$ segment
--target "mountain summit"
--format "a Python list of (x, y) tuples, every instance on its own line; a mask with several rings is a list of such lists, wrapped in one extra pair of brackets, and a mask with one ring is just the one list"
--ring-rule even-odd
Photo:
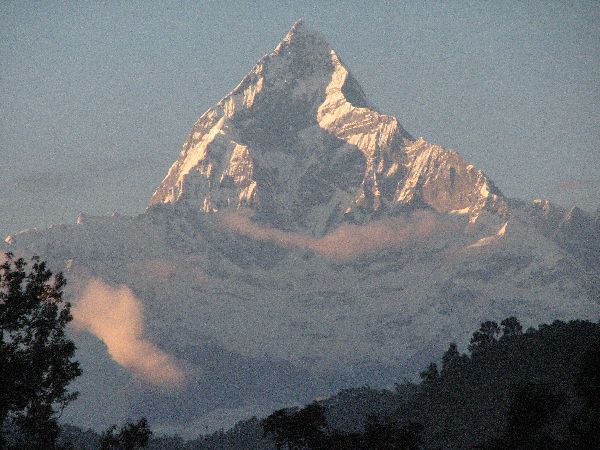
[(408, 206), (432, 208), (437, 211), (470, 214), (473, 221), (484, 207), (502, 211), (505, 203), (502, 195), (482, 171), (476, 169), (455, 152), (412, 137), (395, 117), (379, 113), (370, 104), (360, 86), (322, 35), (298, 20), (271, 54), (265, 55), (235, 89), (200, 117), (189, 132), (180, 155), (151, 198), (151, 204), (170, 203), (210, 212), (228, 209), (248, 208), (256, 212), (255, 218), (282, 229), (294, 229), (320, 236), (344, 220), (364, 222), (376, 214), (395, 212)]

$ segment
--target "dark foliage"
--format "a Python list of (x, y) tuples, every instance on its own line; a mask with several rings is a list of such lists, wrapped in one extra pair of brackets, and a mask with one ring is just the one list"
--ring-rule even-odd
[(461, 355), (458, 350), (456, 343), (451, 343), (448, 349), (444, 354), (442, 358), (442, 364), (441, 377), (448, 378), (458, 377), (463, 371), (470, 359), (465, 355)]
[(500, 334), (501, 330), (497, 323), (493, 321), (487, 321), (482, 323), (480, 329), (473, 334), (468, 349), (474, 355), (491, 347), (497, 340), (497, 336)]
[(402, 425), (393, 422), (389, 420), (381, 420), (378, 418), (368, 417), (365, 424), (364, 441), (364, 448), (377, 449), (419, 449), (422, 443), (422, 435), (423, 427), (420, 423), (412, 422)]
[(420, 377), (423, 383), (427, 385), (434, 385), (439, 379), (439, 374), (437, 364), (431, 363), (426, 370), (420, 372)]
[(589, 348), (582, 355), (578, 362), (578, 372), (575, 381), (575, 388), (578, 395), (583, 398), (587, 406), (591, 408), (600, 408), (600, 338), (596, 337), (597, 338), (590, 341)]
[(576, 448), (592, 448), (597, 447), (600, 442), (600, 336), (596, 335), (596, 339), (592, 339), (587, 350), (581, 357), (578, 362), (578, 372), (575, 381), (575, 391), (584, 404), (583, 408), (572, 418), (569, 429), (573, 437), (573, 441)]
[(518, 441), (525, 439), (529, 435), (538, 432), (543, 425), (547, 423), (558, 407), (560, 403), (558, 398), (549, 388), (533, 383), (527, 383), (510, 388), (508, 393), (510, 404), (508, 414), (508, 420), (507, 431), (510, 436)]
[(265, 436), (261, 423), (256, 417), (252, 417), (251, 419), (239, 422), (231, 429), (226, 431), (221, 430), (211, 434), (203, 436), (188, 443), (186, 446), (176, 448), (216, 450), (220, 449), (245, 450), (250, 448), (263, 449), (274, 449), (275, 445), (271, 436)]
[[(599, 411), (600, 325), (584, 321), (563, 322), (557, 321), (550, 325), (543, 325), (524, 334), (518, 319), (511, 317), (498, 324), (492, 321), (484, 322), (471, 338), (471, 355), (460, 354), (456, 345), (451, 343), (443, 357), (441, 372), (434, 362), (421, 375), (422, 383), (415, 390), (399, 388), (395, 405), (386, 404), (378, 417), (362, 415), (362, 430), (338, 428), (322, 418), (345, 415), (360, 417), (361, 402), (329, 400), (320, 403), (325, 415), (312, 416), (303, 410), (280, 410), (265, 420), (265, 430), (277, 422), (280, 435), (274, 434), (277, 445), (292, 448), (567, 448), (594, 448), (598, 441)], [(369, 396), (363, 393), (362, 405)], [(303, 420), (318, 416), (318, 421)], [(369, 398), (378, 398), (374, 390)], [(305, 432), (308, 439), (302, 441)]]
[(56, 418), (67, 404), (76, 398), (76, 393), (67, 392), (67, 385), (81, 373), (78, 363), (71, 360), (75, 350), (74, 343), (65, 336), (65, 328), (72, 319), (70, 312), (70, 304), (63, 301), (62, 290), (66, 282), (61, 273), (53, 275), (37, 257), (32, 258), (31, 270), (27, 272), (27, 263), (21, 258), (15, 260), (10, 252), (6, 257), (6, 262), (0, 268), (0, 447), (33, 448), (55, 448), (60, 431)]
[(519, 321), (514, 317), (510, 317), (502, 320), (501, 325), (502, 329), (503, 337), (507, 337), (522, 334), (522, 327)]
[(509, 318), (497, 324), (487, 321), (473, 334), (474, 354), (460, 354), (456, 345), (452, 343), (443, 356), (441, 370), (434, 363), (423, 372), (421, 384), (406, 381), (396, 386), (395, 392), (371, 389), (367, 387), (348, 389), (329, 399), (300, 408), (281, 409), (262, 421), (255, 418), (239, 423), (231, 430), (214, 433), (189, 442), (170, 437), (167, 441), (151, 440), (148, 448), (193, 449), (303, 448), (322, 449), (428, 449), (433, 448), (456, 449), (596, 449), (600, 440), (600, 324), (585, 321), (559, 322), (528, 329), (525, 334), (516, 318)]
[(299, 410), (278, 410), (264, 420), (263, 425), (264, 432), (273, 436), (278, 449), (284, 446), (291, 449), (314, 448), (321, 448), (321, 444), (325, 441), (327, 424), (325, 417), (325, 410), (323, 406), (317, 403), (313, 403)]
[(100, 446), (101, 450), (130, 450), (139, 449), (147, 447), (152, 433), (148, 425), (146, 418), (142, 418), (137, 422), (127, 422), (117, 432), (117, 426), (113, 425), (100, 436)]
[(547, 449), (556, 448), (562, 448), (562, 443), (554, 439), (548, 431), (540, 432), (548, 425), (561, 403), (559, 398), (552, 390), (545, 386), (531, 383), (527, 383), (509, 388), (508, 397), (510, 402), (507, 419), (507, 424), (504, 435), (495, 442), (491, 447), (502, 448), (543, 448)]
[[(557, 321), (550, 325), (541, 325), (538, 330), (531, 329), (523, 335), (521, 326), (514, 317), (501, 321), (502, 329), (493, 322), (485, 322), (471, 339), (472, 356), (461, 355), (462, 361), (458, 370), (442, 370), (440, 380), (434, 385), (422, 384), (421, 391), (410, 402), (412, 409), (410, 415), (425, 426), (424, 437), (425, 447), (462, 448), (570, 448), (575, 438), (573, 420), (581, 416), (583, 397), (576, 389), (578, 381), (586, 371), (585, 366), (579, 363), (589, 351), (590, 345), (600, 334), (600, 325), (584, 321), (561, 322)], [(593, 429), (582, 420), (579, 435)], [(457, 361), (454, 349), (449, 348), (448, 361)], [(594, 384), (588, 379), (580, 385), (589, 386)], [(595, 371), (588, 371), (588, 376), (594, 376)], [(593, 417), (589, 410), (584, 417)]]
[(340, 450), (365, 449), (379, 450), (388, 449), (418, 449), (422, 442), (421, 434), (423, 427), (417, 423), (397, 424), (386, 418), (381, 419), (375, 416), (368, 416), (362, 433), (350, 433), (337, 430), (328, 426), (323, 405), (314, 403), (302, 409), (284, 410), (279, 410), (263, 420), (262, 425), (265, 433), (274, 436), (276, 448), (301, 449), (336, 449)]

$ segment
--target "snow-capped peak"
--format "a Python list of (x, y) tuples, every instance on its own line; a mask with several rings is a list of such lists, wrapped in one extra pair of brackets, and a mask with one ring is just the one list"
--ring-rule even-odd
[(364, 221), (381, 212), (409, 206), (429, 207), (441, 212), (466, 211), (475, 219), (483, 209), (502, 210), (503, 197), (482, 172), (473, 168), (456, 153), (419, 139), (415, 141), (395, 117), (379, 113), (370, 105), (362, 89), (322, 34), (311, 30), (303, 22), (297, 21), (272, 53), (265, 55), (235, 89), (200, 117), (185, 140), (181, 153), (152, 197), (151, 203), (174, 203), (206, 212), (235, 208), (250, 208), (256, 212), (256, 218), (278, 227), (306, 231), (319, 235), (345, 220)]
[(306, 45), (307, 41), (310, 43), (313, 48), (320, 47), (329, 50), (330, 46), (323, 34), (306, 26), (304, 22), (300, 19), (294, 23), (288, 32), (275, 49), (275, 52), (279, 52), (285, 46), (302, 45)]

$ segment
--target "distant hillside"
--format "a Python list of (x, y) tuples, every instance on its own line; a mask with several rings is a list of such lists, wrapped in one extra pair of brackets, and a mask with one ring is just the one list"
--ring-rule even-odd
[[(323, 408), (325, 422), (318, 425), (316, 442), (324, 442), (323, 448), (586, 448), (600, 439), (600, 325), (585, 321), (556, 322), (523, 332), (516, 320), (506, 319), (501, 326), (487, 321), (473, 336), (469, 355), (460, 355), (452, 344), (444, 356), (440, 371), (434, 363), (421, 374), (422, 382), (418, 385), (407, 383), (398, 385), (395, 393), (365, 388), (347, 390), (317, 405)], [(241, 424), (229, 433), (204, 438), (195, 442), (196, 448), (261, 448), (261, 442), (243, 441), (238, 431), (248, 432)], [(303, 429), (304, 424), (292, 421), (305, 410), (289, 410), (274, 428), (281, 438), (314, 434), (315, 427)], [(414, 433), (414, 425), (419, 425), (420, 433)], [(266, 420), (274, 420), (276, 413)], [(240, 446), (229, 445), (239, 442)]]
[[(397, 385), (395, 392), (366, 387), (345, 390), (328, 399), (316, 402), (301, 409), (293, 408), (277, 411), (263, 421), (254, 418), (239, 423), (232, 429), (211, 434), (186, 442), (177, 437), (153, 439), (149, 449), (263, 449), (276, 448), (275, 439), (284, 447), (289, 444), (293, 448), (430, 448), (459, 449), (542, 448), (547, 449), (592, 448), (600, 439), (600, 325), (586, 321), (556, 322), (523, 331), (515, 318), (500, 323), (486, 322), (473, 334), (468, 355), (459, 353), (452, 343), (443, 357), (439, 368), (434, 362), (421, 375), (422, 382), (417, 384), (406, 381)], [(97, 448), (97, 435), (69, 428), (67, 434), (76, 448)]]

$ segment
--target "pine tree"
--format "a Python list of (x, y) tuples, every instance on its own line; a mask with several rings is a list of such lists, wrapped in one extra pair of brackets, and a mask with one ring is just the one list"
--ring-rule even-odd
[(456, 343), (450, 343), (448, 350), (444, 354), (442, 358), (442, 366), (441, 375), (442, 377), (455, 376), (459, 374), (463, 366), (467, 363), (468, 359), (465, 355), (460, 355)]
[(439, 373), (438, 368), (436, 363), (431, 363), (426, 370), (422, 371), (420, 375), (424, 385), (431, 385), (438, 381), (439, 377)]

